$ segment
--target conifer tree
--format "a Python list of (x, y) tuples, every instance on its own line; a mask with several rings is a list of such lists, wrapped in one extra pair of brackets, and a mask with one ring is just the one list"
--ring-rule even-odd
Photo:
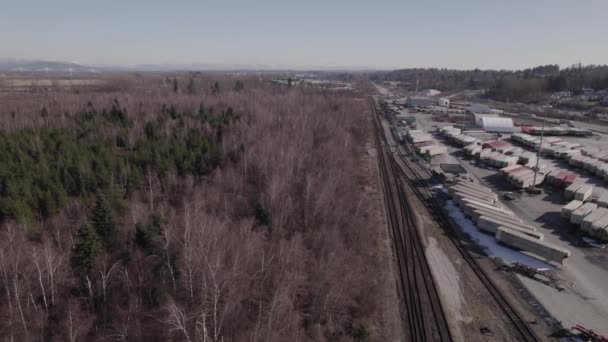
[(73, 249), (71, 259), (71, 264), (75, 274), (82, 278), (84, 278), (89, 275), (94, 265), (99, 248), (97, 236), (91, 225), (87, 223), (83, 223), (78, 230)]
[(91, 219), (92, 226), (106, 249), (112, 249), (114, 246), (117, 238), (116, 225), (112, 209), (109, 204), (103, 196), (98, 196), (92, 212)]

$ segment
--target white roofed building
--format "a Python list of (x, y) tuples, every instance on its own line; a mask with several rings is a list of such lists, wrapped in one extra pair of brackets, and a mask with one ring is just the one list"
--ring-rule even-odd
[(515, 129), (512, 118), (488, 117), (482, 117), (481, 120), (481, 126), (486, 132), (507, 133), (513, 133)]

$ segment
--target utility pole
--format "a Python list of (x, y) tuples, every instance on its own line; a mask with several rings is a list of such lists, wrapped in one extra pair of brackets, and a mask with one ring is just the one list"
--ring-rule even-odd
[(542, 123), (541, 134), (539, 145), (535, 170), (534, 174), (532, 187), (534, 190), (535, 193), (536, 191), (536, 182), (539, 165), (542, 148), (542, 144), (544, 135), (545, 123), (547, 114), (547, 110), (545, 110), (543, 117)]

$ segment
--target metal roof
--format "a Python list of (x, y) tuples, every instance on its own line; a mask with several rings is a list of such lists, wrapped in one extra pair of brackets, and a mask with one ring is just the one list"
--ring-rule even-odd
[(513, 120), (510, 118), (485, 117), (484, 117), (481, 120), (481, 124), (484, 130), (491, 132), (514, 132), (514, 127)]

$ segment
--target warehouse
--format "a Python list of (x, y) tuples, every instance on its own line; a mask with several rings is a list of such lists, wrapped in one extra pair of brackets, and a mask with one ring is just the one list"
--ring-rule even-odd
[(510, 118), (486, 117), (482, 117), (480, 126), (487, 132), (500, 133), (513, 133), (515, 129), (514, 127), (513, 120)]
[(508, 228), (501, 227), (497, 229), (496, 236), (497, 240), (505, 244), (530, 253), (544, 260), (562, 263), (571, 255), (570, 251), (548, 242), (533, 238), (522, 233)]

